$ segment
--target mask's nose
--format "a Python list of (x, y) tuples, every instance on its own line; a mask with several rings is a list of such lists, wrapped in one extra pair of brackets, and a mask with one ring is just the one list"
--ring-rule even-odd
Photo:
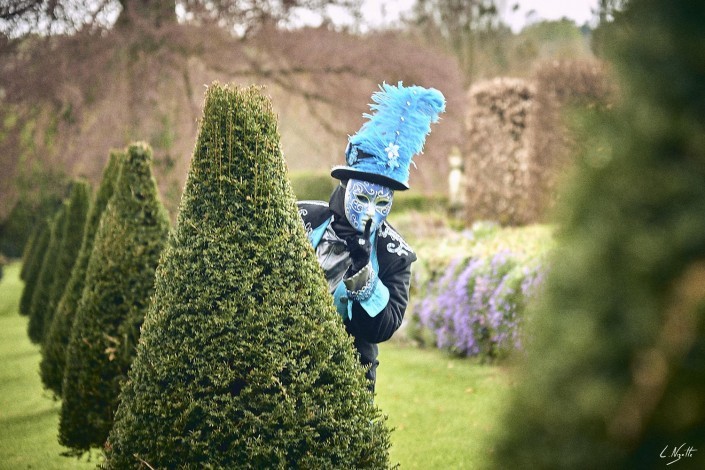
[(373, 204), (369, 204), (367, 207), (366, 214), (368, 217), (373, 218), (375, 214), (375, 208)]

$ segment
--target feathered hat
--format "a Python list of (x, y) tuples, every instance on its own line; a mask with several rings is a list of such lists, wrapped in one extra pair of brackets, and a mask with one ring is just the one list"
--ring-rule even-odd
[(372, 96), (373, 104), (369, 105), (373, 114), (366, 113), (362, 116), (368, 119), (356, 134), (349, 137), (349, 142), (345, 152), (347, 166), (335, 166), (330, 174), (337, 179), (360, 179), (384, 185), (394, 190), (408, 190), (409, 168), (415, 155), (422, 152), (426, 137), (430, 132), (430, 125), (439, 121), (439, 114), (445, 111), (445, 99), (442, 93), (436, 89), (417, 86), (404, 87), (400, 81), (397, 86), (383, 83)]

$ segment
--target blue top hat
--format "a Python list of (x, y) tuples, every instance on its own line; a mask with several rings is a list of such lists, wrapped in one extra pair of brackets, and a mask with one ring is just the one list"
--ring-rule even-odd
[(397, 86), (382, 83), (379, 90), (372, 95), (373, 104), (369, 104), (373, 114), (362, 114), (367, 120), (356, 134), (349, 137), (349, 142), (345, 152), (347, 166), (335, 166), (330, 174), (337, 179), (360, 179), (384, 185), (394, 190), (408, 190), (409, 168), (415, 155), (422, 152), (426, 137), (430, 132), (430, 124), (438, 122), (440, 113), (445, 111), (445, 99), (442, 93), (436, 89), (417, 86), (404, 87), (400, 81)]

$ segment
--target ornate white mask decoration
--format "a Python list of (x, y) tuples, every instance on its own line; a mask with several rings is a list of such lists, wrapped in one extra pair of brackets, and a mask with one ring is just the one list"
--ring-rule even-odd
[(388, 187), (378, 184), (356, 179), (351, 179), (347, 182), (345, 197), (345, 215), (349, 222), (358, 232), (362, 233), (366, 224), (368, 219), (372, 219), (371, 231), (375, 231), (386, 218), (391, 210), (394, 192)]

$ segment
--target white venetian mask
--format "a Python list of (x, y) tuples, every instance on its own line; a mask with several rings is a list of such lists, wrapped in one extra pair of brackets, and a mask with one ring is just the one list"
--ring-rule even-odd
[(389, 214), (392, 204), (394, 191), (387, 187), (379, 184), (355, 179), (351, 179), (347, 182), (345, 197), (345, 215), (351, 225), (359, 232), (363, 232), (368, 219), (372, 219), (371, 231), (376, 230)]

